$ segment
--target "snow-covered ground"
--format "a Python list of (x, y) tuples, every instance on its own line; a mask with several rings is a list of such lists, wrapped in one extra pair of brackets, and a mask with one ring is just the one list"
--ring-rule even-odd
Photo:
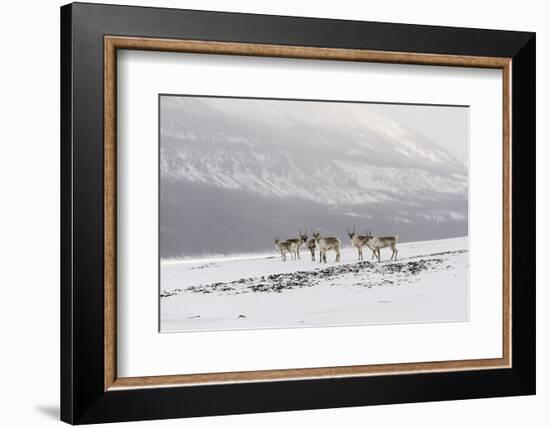
[(283, 262), (274, 249), (273, 253), (243, 257), (191, 260), (161, 264), (161, 288), (160, 307), (161, 331), (181, 331), (305, 327), (363, 324), (463, 321), (469, 318), (468, 261), (468, 238), (461, 238), (400, 244), (398, 261), (389, 261), (391, 250), (382, 250), (382, 262), (370, 261), (371, 252), (364, 248), (365, 261), (357, 262), (357, 250), (350, 247), (342, 249), (341, 263), (334, 262), (334, 252), (327, 255), (328, 264), (313, 263), (308, 251), (302, 248), (300, 260)]

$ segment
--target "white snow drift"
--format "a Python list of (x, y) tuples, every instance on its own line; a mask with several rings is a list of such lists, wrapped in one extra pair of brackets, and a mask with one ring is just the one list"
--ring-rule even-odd
[(260, 254), (252, 256), (189, 260), (161, 264), (160, 328), (162, 332), (179, 331), (305, 327), (363, 324), (467, 321), (469, 315), (468, 266), (468, 237), (399, 244), (399, 259), (395, 262), (387, 261), (389, 254), (382, 251), (383, 262), (370, 262), (370, 252), (365, 250), (365, 262), (357, 262), (357, 251), (351, 248), (342, 249), (342, 263), (334, 263), (334, 253), (328, 253), (329, 264), (312, 263), (309, 252), (302, 249), (301, 260), (282, 262), (275, 250), (270, 254)]

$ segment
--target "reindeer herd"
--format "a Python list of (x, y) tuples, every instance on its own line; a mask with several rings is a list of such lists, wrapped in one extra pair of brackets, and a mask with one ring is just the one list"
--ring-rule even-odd
[[(338, 237), (322, 237), (319, 232), (312, 233), (311, 240), (307, 234), (299, 231), (298, 238), (294, 238), (281, 240), (277, 237), (274, 238), (276, 248), (280, 251), (282, 261), (287, 261), (287, 254), (290, 254), (291, 260), (300, 259), (300, 247), (305, 246), (310, 252), (312, 261), (315, 261), (316, 248), (319, 252), (319, 263), (327, 262), (326, 255), (327, 251), (335, 251), (336, 255), (335, 261), (340, 262), (342, 242)], [(363, 247), (368, 247), (372, 253), (371, 260), (376, 257), (380, 263), (380, 249), (389, 247), (392, 251), (391, 260), (397, 260), (397, 256), (398, 252), (397, 248), (398, 236), (387, 236), (383, 237), (373, 236), (370, 231), (364, 235), (357, 234), (354, 227), (352, 231), (346, 228), (352, 246), (358, 249), (358, 260), (363, 260)]]

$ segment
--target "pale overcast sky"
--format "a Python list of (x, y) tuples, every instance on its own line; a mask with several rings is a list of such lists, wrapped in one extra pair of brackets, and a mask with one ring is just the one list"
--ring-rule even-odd
[(370, 109), (382, 115), (394, 120), (398, 123), (415, 131), (423, 135), (439, 145), (447, 149), (462, 162), (466, 165), (468, 160), (469, 122), (469, 108), (460, 106), (435, 106), (413, 105), (385, 104), (369, 104)]
[[(246, 118), (253, 124), (263, 119), (268, 123), (276, 118), (286, 121), (296, 118), (325, 126), (332, 123), (336, 127), (352, 126), (353, 118), (362, 118), (366, 127), (370, 119), (374, 121), (375, 117), (361, 116), (361, 112), (369, 112), (390, 120), (385, 124), (391, 127), (392, 123), (409, 129), (417, 133), (446, 150), (466, 167), (468, 163), (469, 119), (469, 108), (462, 106), (423, 105), (405, 104), (381, 104), (365, 102), (342, 102), (318, 101), (311, 102), (300, 100), (270, 100), (249, 98), (213, 97), (198, 98), (200, 102), (222, 112)], [(186, 97), (181, 98), (179, 102), (177, 97), (169, 97), (171, 103), (186, 102)]]

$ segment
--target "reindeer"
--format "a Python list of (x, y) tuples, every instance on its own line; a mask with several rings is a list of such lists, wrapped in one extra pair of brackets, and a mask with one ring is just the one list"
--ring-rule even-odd
[(374, 237), (369, 230), (369, 232), (367, 235), (367, 239), (366, 244), (373, 252), (373, 258), (375, 254), (380, 263), (380, 249), (383, 248), (390, 247), (392, 251), (392, 255), (390, 260), (397, 260), (398, 251), (396, 247), (398, 240), (398, 236)]
[(286, 239), (286, 241), (295, 244), (295, 255), (294, 253), (295, 258), (300, 259), (300, 249), (302, 245), (306, 243), (308, 236), (307, 234), (304, 234), (299, 230), (298, 234), (300, 238), (296, 238)]
[(292, 242), (280, 240), (278, 237), (274, 237), (275, 244), (277, 249), (280, 251), (281, 255), (282, 261), (286, 261), (286, 254), (289, 253), (291, 254), (291, 260), (295, 260), (294, 259), (296, 252), (296, 244)]
[[(371, 260), (373, 260), (377, 254), (376, 249), (369, 244), (369, 240), (367, 239), (367, 241), (365, 244), (372, 252)], [(366, 238), (372, 237), (372, 233), (369, 229), (368, 233), (366, 230), (365, 233)]]
[(319, 249), (319, 253), (320, 263), (322, 262), (327, 263), (326, 256), (326, 252), (329, 250), (334, 250), (336, 253), (336, 257), (335, 261), (338, 262), (340, 261), (340, 257), (341, 241), (339, 238), (331, 237), (321, 237), (319, 232), (315, 232), (313, 236)]
[(315, 238), (312, 238), (308, 240), (306, 244), (307, 247), (310, 251), (313, 263), (315, 260), (315, 254), (316, 242)]
[[(363, 254), (362, 247), (366, 245), (368, 240), (368, 235), (359, 235), (355, 233), (355, 226), (354, 226), (352, 231), (350, 231), (347, 227), (346, 230), (351, 241), (351, 243), (352, 247), (356, 247), (358, 251), (358, 260), (363, 260)], [(372, 257), (374, 257), (374, 251), (373, 249), (373, 253)]]

